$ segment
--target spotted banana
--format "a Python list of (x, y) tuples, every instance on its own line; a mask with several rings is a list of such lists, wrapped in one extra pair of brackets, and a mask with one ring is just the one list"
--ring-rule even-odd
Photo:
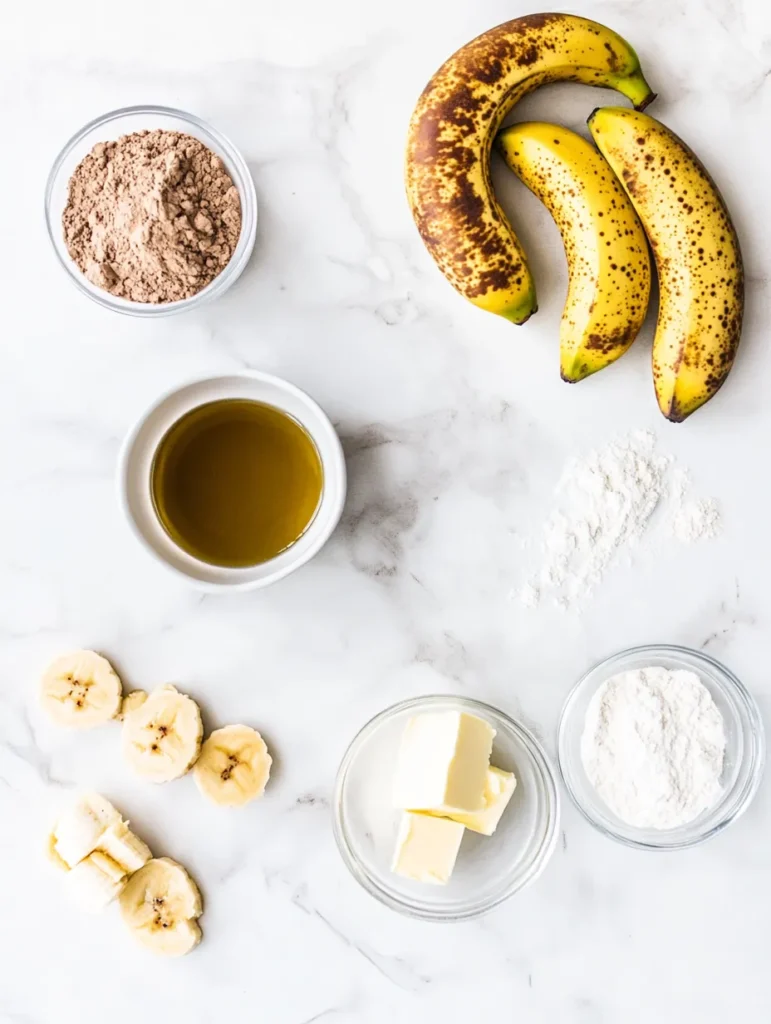
[(624, 186), (647, 232), (658, 271), (660, 296), (658, 320), (653, 345), (653, 376), (658, 403), (666, 419), (681, 422), (718, 392), (731, 370), (740, 338), (744, 297), (743, 266), (738, 239), (725, 203), (705, 168), (685, 143), (669, 129), (648, 115), (622, 108), (612, 107), (596, 109), (587, 122), (594, 140)]
[(457, 51), (433, 76), (419, 99), (411, 119), (406, 156), (406, 187), (410, 207), (425, 245), (451, 284), (473, 304), (520, 324), (537, 310), (535, 287), (522, 248), (493, 194), (489, 169), (491, 143), (506, 114), (527, 93), (541, 85), (559, 80), (615, 88), (641, 109), (655, 98), (643, 75), (635, 51), (616, 33), (593, 21), (566, 14), (537, 14), (512, 20), (490, 30)]
[(637, 216), (622, 187), (604, 159), (588, 141), (568, 129), (544, 123), (519, 123), (499, 133), (496, 142), (505, 161), (531, 191), (546, 205), (560, 229), (568, 262), (569, 286), (560, 329), (560, 363), (562, 379), (574, 383), (603, 368), (620, 357), (633, 342), (645, 318), (650, 291), (651, 270), (646, 238)]

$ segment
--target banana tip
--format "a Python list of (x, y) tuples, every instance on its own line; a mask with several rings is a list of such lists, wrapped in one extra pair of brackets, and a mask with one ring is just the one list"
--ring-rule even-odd
[(640, 103), (635, 105), (635, 109), (639, 111), (645, 110), (657, 97), (657, 93), (651, 91)]

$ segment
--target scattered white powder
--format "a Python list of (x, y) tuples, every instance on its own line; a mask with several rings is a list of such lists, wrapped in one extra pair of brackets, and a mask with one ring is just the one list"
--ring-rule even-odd
[(606, 681), (593, 696), (588, 706), (581, 742), (581, 759), (589, 780), (606, 805), (625, 823), (641, 828), (670, 829), (684, 825), (715, 804), (721, 795), (720, 778), (724, 762), (725, 738), (723, 718), (703, 682), (691, 671), (653, 667), (625, 672)]
[(628, 437), (612, 441), (604, 447), (568, 464), (557, 486), (557, 504), (545, 524), (542, 543), (543, 559), (539, 573), (524, 584), (518, 593), (521, 603), (530, 608), (536, 607), (543, 596), (550, 592), (557, 606), (568, 609), (584, 601), (610, 568), (624, 556), (628, 557), (648, 529), (650, 519), (662, 500), (672, 503), (671, 533), (679, 541), (688, 543), (713, 537), (721, 530), (720, 516), (714, 499), (692, 499), (687, 473), (674, 465), (672, 457), (656, 453), (656, 438), (651, 432), (639, 431)]
[(675, 508), (672, 523), (672, 532), (676, 539), (683, 543), (691, 543), (716, 537), (722, 531), (722, 522), (716, 501), (711, 498), (694, 498), (688, 495), (690, 485), (687, 471), (677, 466), (673, 471), (672, 491), (675, 503)]

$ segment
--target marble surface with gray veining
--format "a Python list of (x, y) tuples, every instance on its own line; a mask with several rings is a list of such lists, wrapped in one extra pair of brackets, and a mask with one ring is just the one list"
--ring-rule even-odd
[[(724, 191), (743, 243), (748, 279), (747, 323), (737, 366), (719, 397), (684, 426), (672, 427), (656, 411), (649, 371), (650, 328), (620, 364), (574, 388), (559, 381), (556, 336), (566, 284), (558, 232), (541, 206), (496, 168), (504, 201), (531, 256), (542, 309), (519, 330), (464, 303), (441, 278), (419, 242), (402, 193), (401, 170), (405, 126), (416, 96), (436, 66), (463, 41), (528, 8), (500, 0), (392, 0), (388, 3), (139, 0), (126, 7), (74, 0), (66, 5), (18, 4), (5, 18), (0, 103), (3, 118), (0, 388), (0, 1021), (7, 1024), (255, 1020), (269, 1024), (514, 1021), (530, 1024), (763, 1024), (769, 1019), (768, 938), (771, 909), (771, 798), (766, 785), (742, 821), (706, 847), (666, 857), (634, 852), (601, 838), (565, 800), (559, 849), (539, 882), (483, 920), (445, 927), (412, 922), (378, 905), (351, 880), (333, 845), (330, 802), (336, 765), (354, 732), (369, 716), (404, 696), (448, 690), (485, 699), (529, 723), (553, 753), (557, 716), (569, 686), (592, 662), (628, 645), (656, 641), (694, 645), (724, 659), (769, 710), (769, 491), (766, 450), (771, 431), (769, 328), (771, 12), (764, 0), (588, 0), (579, 11), (609, 24), (635, 44), (659, 99), (652, 110), (696, 149)], [(145, 557), (120, 519), (112, 476), (120, 440), (146, 403), (181, 379), (244, 367), (274, 371), (308, 390), (329, 411), (344, 441), (351, 476), (342, 526), (315, 562), (272, 589), (251, 595), (201, 596)], [(168, 104), (195, 112), (228, 134), (249, 160), (260, 202), (259, 239), (248, 271), (228, 296), (197, 313), (153, 323), (114, 316), (76, 293), (54, 260), (42, 221), (43, 182), (59, 146), (89, 118), (138, 101)], [(640, 427), (689, 468), (696, 488), (719, 499), (725, 530), (715, 542), (687, 547), (662, 543), (613, 570), (580, 615), (513, 602), (566, 459)], [(263, 731), (277, 757), (265, 801), (229, 815), (203, 803), (190, 779), (156, 788), (134, 780), (121, 762), (117, 725), (78, 735), (53, 728), (36, 708), (35, 682), (50, 657), (74, 646), (95, 647), (110, 657), (130, 688), (173, 681), (200, 700), (208, 728), (242, 719)], [(181, 859), (199, 881), (205, 896), (204, 944), (181, 962), (155, 959), (131, 942), (114, 907), (97, 919), (70, 910), (41, 851), (51, 818), (70, 792), (85, 785), (109, 794), (159, 852)], [(596, 103), (614, 98), (580, 86), (558, 86), (526, 99), (517, 116), (553, 118), (578, 130)]]

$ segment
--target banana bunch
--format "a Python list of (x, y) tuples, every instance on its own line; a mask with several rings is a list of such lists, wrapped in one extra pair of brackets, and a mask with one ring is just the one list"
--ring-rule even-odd
[[(609, 365), (628, 349), (643, 324), (649, 302), (651, 275), (649, 243), (659, 277), (659, 312), (653, 347), (653, 376), (659, 408), (669, 420), (680, 423), (714, 395), (732, 368), (740, 336), (743, 311), (743, 270), (738, 240), (724, 201), (705, 168), (681, 139), (642, 110), (653, 98), (631, 46), (604, 26), (570, 15), (545, 14), (516, 19), (478, 37), (451, 57), (428, 83), (414, 111), (408, 136), (406, 176), (408, 200), (423, 240), (442, 271), (459, 292), (476, 305), (521, 324), (538, 308), (524, 252), (494, 197), (489, 174), (489, 156), (493, 138), (506, 163), (546, 205), (560, 229), (568, 263), (569, 286), (560, 329), (560, 365), (562, 378), (573, 383)], [(636, 109), (612, 107), (596, 109), (587, 123), (599, 153), (585, 139), (561, 127), (540, 123), (517, 124), (496, 134), (505, 115), (525, 93), (538, 86), (561, 79), (613, 87), (631, 100)]]
[(48, 853), (51, 860), (65, 875), (65, 886), (70, 899), (82, 909), (94, 913), (102, 911), (115, 900), (119, 901), (122, 918), (135, 938), (153, 952), (168, 956), (180, 956), (189, 952), (200, 942), (202, 935), (198, 921), (203, 909), (198, 887), (183, 867), (169, 858), (153, 858), (150, 848), (132, 830), (113, 805), (98, 793), (86, 793), (62, 812), (48, 838)]
[(636, 54), (628, 43), (604, 25), (569, 14), (534, 14), (504, 23), (473, 40), (450, 57), (434, 75), (419, 98), (410, 122), (406, 156), (406, 189), (411, 210), (425, 245), (451, 284), (473, 304), (521, 325), (537, 310), (536, 292), (524, 251), (495, 198), (490, 177), (490, 153), (493, 139), (505, 116), (523, 96), (539, 86), (560, 80), (616, 89), (641, 110), (655, 98), (644, 77)]
[(222, 806), (241, 806), (263, 795), (270, 773), (272, 760), (265, 742), (257, 731), (247, 725), (234, 725), (215, 730), (204, 743), (201, 711), (195, 701), (167, 683), (149, 694), (142, 690), (133, 691), (124, 697), (122, 683), (110, 663), (94, 651), (78, 651), (59, 658), (47, 669), (42, 678), (40, 696), (42, 706), (57, 725), (80, 728), (94, 727), (112, 720), (122, 721), (123, 756), (138, 777), (160, 784), (180, 778), (192, 769), (199, 791), (215, 804)]

